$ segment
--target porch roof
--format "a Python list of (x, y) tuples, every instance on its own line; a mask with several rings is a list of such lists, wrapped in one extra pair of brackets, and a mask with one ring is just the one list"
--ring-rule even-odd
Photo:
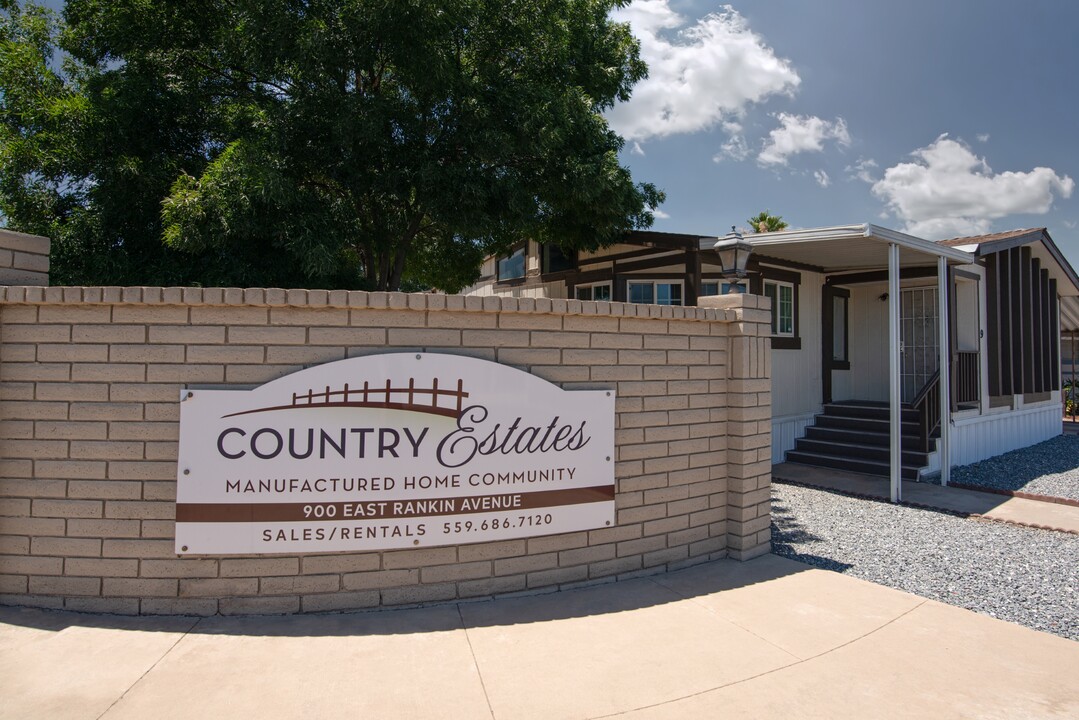
[[(781, 231), (749, 235), (745, 238), (752, 244), (755, 254), (812, 267), (824, 273), (832, 273), (886, 268), (888, 264), (887, 256), (889, 243), (896, 243), (900, 249), (900, 267), (922, 266), (934, 263), (938, 257), (945, 257), (951, 264), (973, 264), (976, 256), (967, 252), (868, 223), (863, 224)], [(701, 238), (701, 249), (711, 249), (715, 242), (713, 238)]]

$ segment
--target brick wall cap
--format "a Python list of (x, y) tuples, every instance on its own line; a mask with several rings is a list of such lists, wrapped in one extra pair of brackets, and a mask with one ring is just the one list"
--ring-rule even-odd
[(744, 294), (701, 298), (699, 307), (652, 306), (613, 302), (588, 303), (549, 299), (527, 302), (523, 299), (495, 296), (458, 296), (433, 293), (372, 293), (274, 288), (112, 287), (54, 286), (44, 291), (39, 286), (0, 286), (0, 304), (99, 305), (155, 304), (189, 306), (305, 307), (367, 309), (398, 309), (403, 312), (459, 310), (463, 308), (470, 311), (650, 318), (655, 320), (732, 321), (731, 311), (758, 308), (758, 296)]

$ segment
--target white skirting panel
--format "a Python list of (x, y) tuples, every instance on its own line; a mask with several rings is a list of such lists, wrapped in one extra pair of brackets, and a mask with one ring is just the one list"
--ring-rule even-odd
[(1061, 434), (1062, 430), (1062, 413), (1060, 403), (1055, 401), (1044, 405), (1025, 408), (1011, 412), (988, 415), (954, 421), (951, 433), (951, 465), (956, 466), (965, 465), (1044, 441)]
[(795, 448), (795, 441), (805, 435), (805, 428), (813, 423), (815, 413), (801, 415), (772, 418), (772, 461), (774, 465), (785, 461), (785, 453)]

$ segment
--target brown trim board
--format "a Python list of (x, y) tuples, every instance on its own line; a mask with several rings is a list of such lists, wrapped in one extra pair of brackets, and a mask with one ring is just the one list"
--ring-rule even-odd
[[(491, 513), (500, 512), (510, 513), (519, 511), (614, 500), (615, 490), (613, 484), (583, 488), (443, 498), (420, 498), (388, 500), (363, 500), (341, 502), (246, 503), (177, 503), (176, 508), (176, 522), (334, 522)], [(304, 511), (317, 505), (323, 516), (312, 517)]]

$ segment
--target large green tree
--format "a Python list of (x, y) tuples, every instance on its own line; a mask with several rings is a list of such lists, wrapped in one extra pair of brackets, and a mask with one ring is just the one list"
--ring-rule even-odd
[[(312, 0), (70, 0), (59, 23), (36, 7), (8, 5), (2, 32), (0, 123), (0, 209), (14, 227), (57, 237), (60, 278), (72, 282), (184, 282), (398, 288), (403, 281), (455, 291), (475, 278), (481, 258), (527, 239), (587, 250), (614, 242), (627, 230), (649, 226), (663, 195), (650, 184), (636, 184), (616, 157), (623, 141), (609, 129), (601, 113), (627, 96), (646, 71), (627, 25), (610, 22), (609, 11), (622, 0)], [(51, 52), (59, 45), (67, 59), (61, 67)]]

